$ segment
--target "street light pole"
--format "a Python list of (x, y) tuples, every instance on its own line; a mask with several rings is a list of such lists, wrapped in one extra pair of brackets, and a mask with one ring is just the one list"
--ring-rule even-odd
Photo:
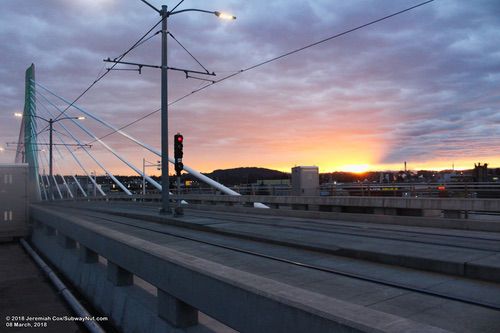
[[(36, 115), (28, 115), (31, 117), (37, 118), (42, 120), (48, 123), (49, 125), (49, 177), (50, 175), (49, 182), (50, 192), (52, 187), (50, 179), (52, 178), (55, 182), (55, 180), (53, 177), (53, 125), (54, 123), (59, 121), (68, 119), (73, 120), (83, 120), (86, 118), (82, 116), (74, 117), (70, 117), (56, 118), (55, 120), (51, 118), (49, 119)], [(23, 114), (19, 113), (14, 113), (14, 116), (19, 117), (23, 117)], [(24, 159), (24, 154), (23, 156), (23, 161)]]
[[(168, 41), (167, 20), (169, 16), (185, 12), (193, 11), (212, 14), (222, 19), (235, 20), (235, 16), (217, 11), (210, 11), (192, 8), (175, 11), (175, 9), (184, 1), (180, 1), (169, 13), (167, 5), (163, 5), (160, 11), (146, 0), (140, 0), (162, 16), (162, 27), (161, 64), (161, 167), (162, 175), (161, 183), (162, 187), (161, 196), (162, 202), (160, 214), (171, 214), (169, 193), (170, 183), (169, 179), (168, 138), (168, 70), (167, 47)], [(106, 62), (112, 62), (116, 64), (136, 65), (140, 74), (141, 67), (146, 67), (159, 68), (157, 66), (121, 61), (121, 58), (112, 60), (110, 58), (103, 60)], [(211, 75), (215, 76), (215, 73), (195, 71), (185, 69), (173, 68), (169, 69), (185, 72), (186, 76), (190, 73), (195, 73), (205, 75)]]
[(168, 40), (167, 27), (167, 19), (169, 14), (166, 5), (163, 5), (160, 14), (162, 17), (162, 37), (161, 58), (162, 56), (161, 65), (161, 149), (162, 189), (162, 207), (160, 213), (163, 214), (170, 214), (171, 212), (169, 199), (169, 163), (168, 154), (169, 150), (168, 143), (168, 69), (167, 44)]

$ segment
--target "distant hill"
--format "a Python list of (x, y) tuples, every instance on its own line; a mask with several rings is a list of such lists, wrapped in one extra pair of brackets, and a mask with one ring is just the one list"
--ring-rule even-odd
[(283, 172), (275, 170), (263, 168), (253, 167), (240, 167), (242, 168), (225, 169), (221, 169), (215, 170), (210, 173), (205, 173), (205, 175), (216, 181), (229, 186), (234, 185), (254, 183), (260, 180), (285, 179), (290, 179), (290, 174)]

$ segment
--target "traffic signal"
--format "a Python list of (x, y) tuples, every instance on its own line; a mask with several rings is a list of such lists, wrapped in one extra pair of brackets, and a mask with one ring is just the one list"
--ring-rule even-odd
[(183, 165), (182, 161), (183, 155), (183, 136), (179, 133), (177, 133), (174, 137), (174, 154), (175, 166), (175, 170), (178, 176), (180, 176), (180, 174), (183, 169)]
[(183, 157), (183, 136), (179, 133), (177, 133), (174, 137), (174, 155), (175, 159), (182, 159)]

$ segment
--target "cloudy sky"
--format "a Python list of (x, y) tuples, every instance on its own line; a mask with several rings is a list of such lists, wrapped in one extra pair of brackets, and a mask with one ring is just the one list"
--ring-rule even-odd
[[(246, 72), (212, 86), (171, 106), (169, 112), (171, 138), (177, 131), (185, 135), (185, 164), (201, 171), (242, 166), (259, 166), (289, 171), (294, 165), (319, 165), (320, 171), (378, 169), (401, 169), (405, 160), (411, 169), (432, 168), (471, 168), (475, 162), (486, 162), (500, 168), (500, 2), (496, 0), (436, 0), (431, 3), (401, 15)], [(106, 67), (101, 59), (119, 56), (160, 19), (159, 15), (138, 0), (0, 0), (0, 145), (17, 140), (20, 122), (12, 113), (22, 111), (24, 103), (24, 71), (33, 62), (36, 67), (36, 81), (64, 98), (75, 99)], [(204, 1), (186, 0), (178, 9), (195, 8), (226, 11), (238, 16), (236, 21), (223, 21), (212, 15), (190, 12), (169, 17), (169, 31), (206, 67), (220, 78), (268, 59), (414, 5), (420, 1), (400, 0), (302, 1), (266, 0), (241, 1), (231, 0)], [(156, 69), (144, 69), (141, 75), (132, 71), (112, 71), (77, 102), (81, 107), (119, 127), (158, 109), (160, 105), (160, 72)], [(115, 133), (104, 141), (141, 169), (143, 156), (150, 162), (158, 158)], [(127, 132), (146, 143), (159, 148), (160, 113), (155, 114), (127, 128)], [(160, 61), (160, 34), (129, 54), (122, 60), (158, 65)], [(168, 98), (172, 101), (204, 85), (202, 81), (185, 78), (183, 73), (170, 72)], [(169, 44), (169, 66), (198, 70), (202, 68), (171, 38)], [(97, 143), (92, 145), (92, 153), (118, 175), (133, 173)], [(63, 172), (81, 173), (67, 151), (60, 147), (61, 153), (55, 155)], [(99, 137), (110, 131), (88, 119), (82, 122)], [(80, 149), (76, 154), (89, 169), (103, 173)], [(65, 121), (67, 127), (84, 143), (93, 139)], [(12, 162), (15, 154), (7, 148), (0, 156), (0, 163)], [(45, 105), (52, 113), (57, 111), (44, 101), (37, 111), (42, 117), (49, 117)], [(37, 89), (58, 106), (64, 105), (39, 88)], [(158, 8), (162, 3), (158, 0), (150, 0)], [(79, 115), (79, 111), (71, 110), (68, 115)], [(169, 8), (178, 2), (167, 1)], [(46, 142), (46, 132), (39, 141)], [(55, 129), (64, 132), (58, 123)]]

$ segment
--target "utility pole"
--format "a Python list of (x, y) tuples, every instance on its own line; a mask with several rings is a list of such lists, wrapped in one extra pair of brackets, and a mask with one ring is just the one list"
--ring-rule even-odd
[(169, 14), (166, 5), (163, 5), (160, 14), (162, 17), (162, 32), (161, 36), (162, 40), (161, 53), (161, 130), (161, 148), (162, 188), (161, 194), (162, 196), (162, 206), (159, 214), (171, 214), (169, 191), (170, 185), (169, 178), (168, 129), (168, 69), (167, 44), (168, 40), (167, 27), (167, 19)]

